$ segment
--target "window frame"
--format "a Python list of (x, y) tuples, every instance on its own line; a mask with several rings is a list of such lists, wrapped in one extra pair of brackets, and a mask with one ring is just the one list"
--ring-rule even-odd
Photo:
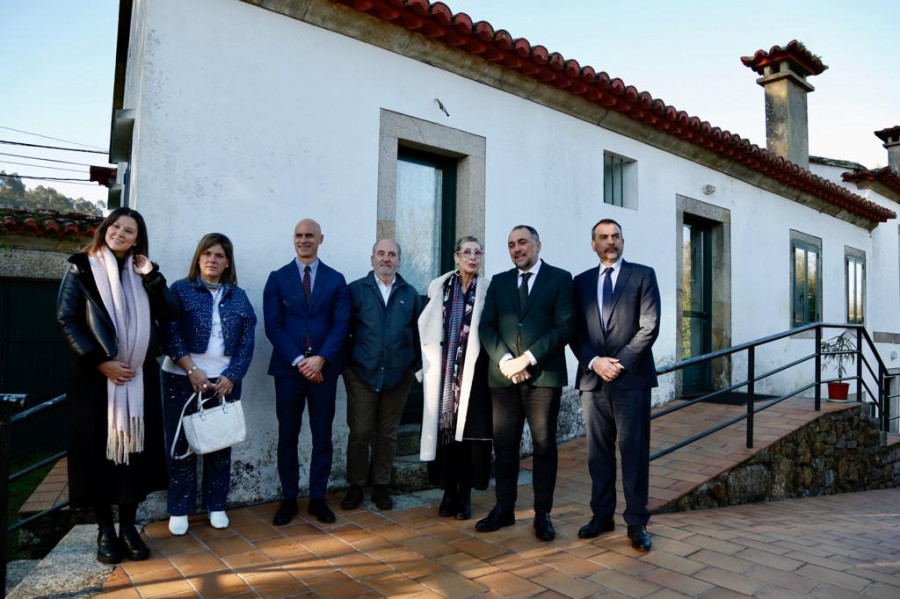
[[(865, 324), (866, 306), (866, 256), (864, 251), (847, 246), (844, 246), (844, 252), (845, 312), (846, 318), (846, 322), (850, 324)], [(858, 308), (859, 314), (859, 318), (851, 318), (851, 278), (855, 278), (856, 271), (851, 272), (851, 265), (856, 265), (860, 266), (860, 280), (854, 282), (857, 286), (861, 287), (860, 300), (860, 304)]]
[(622, 208), (637, 209), (637, 195), (636, 160), (614, 152), (603, 151), (603, 203), (610, 206), (614, 206)]
[[(822, 291), (823, 287), (822, 246), (821, 239), (798, 231), (791, 230), (790, 251), (790, 295), (791, 299), (790, 318), (790, 328), (798, 328), (812, 323), (821, 322), (823, 311)], [(808, 294), (808, 274), (801, 288), (798, 284), (796, 264), (796, 254), (798, 250), (804, 251), (807, 257), (804, 261), (807, 271), (809, 264), (808, 255), (811, 253), (816, 255), (815, 298), (815, 307), (816, 313), (812, 315), (804, 313), (798, 317), (798, 306), (802, 306), (805, 311), (810, 305)]]

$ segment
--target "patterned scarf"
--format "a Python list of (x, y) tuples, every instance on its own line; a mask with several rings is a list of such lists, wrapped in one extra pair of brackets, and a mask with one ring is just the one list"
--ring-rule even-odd
[(444, 285), (443, 307), (444, 339), (442, 361), (442, 393), (438, 425), (439, 429), (439, 445), (444, 446), (453, 441), (460, 396), (460, 386), (465, 358), (476, 294), (477, 276), (472, 282), (467, 291), (463, 293), (461, 285), (461, 278), (458, 271), (450, 276)]
[(129, 454), (142, 452), (144, 445), (144, 403), (143, 364), (149, 344), (151, 318), (149, 300), (142, 283), (141, 276), (134, 272), (130, 254), (126, 259), (121, 274), (115, 255), (105, 245), (100, 252), (88, 256), (92, 273), (104, 306), (113, 322), (117, 338), (118, 355), (114, 358), (131, 367), (137, 374), (129, 381), (121, 386), (107, 379), (107, 439), (106, 458), (117, 464), (129, 464)]

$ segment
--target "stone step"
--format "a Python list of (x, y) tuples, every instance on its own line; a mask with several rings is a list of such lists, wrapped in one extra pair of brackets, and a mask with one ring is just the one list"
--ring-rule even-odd
[(48, 555), (38, 563), (8, 595), (6, 599), (29, 599), (41, 597), (89, 597), (98, 593), (115, 567), (99, 563), (96, 558), (97, 526), (92, 524), (74, 526)]

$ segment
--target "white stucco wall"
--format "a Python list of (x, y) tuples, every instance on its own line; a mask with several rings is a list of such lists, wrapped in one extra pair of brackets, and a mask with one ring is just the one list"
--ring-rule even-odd
[[(249, 441), (235, 450), (236, 478), (231, 500), (242, 502), (276, 498), (279, 492), (275, 463), (276, 428), (273, 383), (266, 373), (271, 350), (262, 327), (262, 290), (269, 272), (293, 259), (292, 232), (297, 219), (310, 216), (321, 223), (326, 240), (319, 250), (322, 260), (345, 274), (348, 282), (366, 274), (375, 233), (380, 109), (386, 109), (485, 137), (487, 144), (485, 269), (490, 274), (511, 267), (504, 243), (511, 226), (528, 223), (540, 230), (545, 261), (577, 273), (597, 263), (589, 245), (589, 227), (598, 219), (611, 216), (624, 226), (625, 258), (656, 268), (663, 302), (662, 331), (654, 350), (660, 363), (677, 360), (675, 196), (681, 194), (731, 211), (732, 342), (736, 344), (790, 328), (790, 228), (823, 238), (825, 321), (843, 321), (843, 245), (849, 245), (867, 252), (870, 288), (868, 306), (872, 327), (897, 333), (896, 310), (877, 308), (882, 288), (897, 290), (897, 226), (891, 225), (869, 232), (691, 162), (528, 101), (352, 39), (234, 0), (160, 0), (136, 3), (124, 107), (137, 109), (130, 202), (145, 215), (150, 231), (151, 253), (171, 281), (184, 276), (197, 239), (209, 231), (220, 231), (233, 238), (240, 284), (246, 289), (260, 319), (256, 355), (244, 385)], [(602, 202), (602, 163), (605, 149), (637, 160), (638, 209), (609, 207)], [(336, 452), (331, 484), (342, 486), (346, 435), (344, 394), (340, 388), (334, 434)], [(759, 358), (771, 367), (811, 349), (811, 342), (789, 341)], [(673, 396), (672, 377), (666, 377), (655, 397), (660, 402)], [(304, 426), (301, 481), (306, 485), (309, 438)], [(701, 194), (704, 184), (717, 188), (711, 196)], [(434, 98), (439, 98), (451, 116), (440, 111)], [(885, 250), (886, 259), (877, 261), (872, 253)], [(735, 376), (740, 375), (741, 361), (735, 359)]]

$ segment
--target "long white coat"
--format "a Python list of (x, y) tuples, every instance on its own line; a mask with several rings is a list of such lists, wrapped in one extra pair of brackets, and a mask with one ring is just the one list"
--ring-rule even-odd
[[(419, 332), (422, 349), (422, 358), (423, 368), (417, 375), (423, 384), (423, 418), (420, 449), (420, 461), (434, 461), (436, 454), (439, 410), (441, 399), (443, 322), (443, 286), (447, 279), (452, 275), (452, 271), (435, 278), (429, 285), (427, 293), (429, 300), (418, 321)], [(466, 419), (475, 367), (481, 348), (478, 326), (484, 305), (484, 298), (490, 282), (490, 278), (478, 275), (476, 294), (463, 369), (455, 440), (462, 441), (466, 423)]]

